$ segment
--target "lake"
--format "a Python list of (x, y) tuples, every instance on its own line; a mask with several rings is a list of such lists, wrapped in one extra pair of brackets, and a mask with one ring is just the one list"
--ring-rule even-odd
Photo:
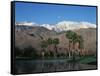
[(56, 59), (54, 60), (16, 60), (15, 63), (15, 73), (17, 74), (32, 73), (41, 73), (50, 72), (54, 72), (69, 71), (74, 71), (81, 70), (96, 69), (97, 68), (96, 65), (81, 64), (77, 62), (78, 63), (74, 62), (69, 62), (65, 59)]

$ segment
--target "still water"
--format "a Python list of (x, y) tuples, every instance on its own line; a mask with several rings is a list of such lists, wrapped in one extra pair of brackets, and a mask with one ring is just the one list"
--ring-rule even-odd
[(64, 60), (16, 60), (15, 64), (15, 68), (16, 74), (30, 73), (34, 73), (49, 72), (54, 72), (65, 71), (80, 70), (92, 69), (96, 69), (96, 65), (81, 64), (77, 62), (78, 63), (73, 62), (75, 63), (70, 62), (70, 63), (63, 59)]

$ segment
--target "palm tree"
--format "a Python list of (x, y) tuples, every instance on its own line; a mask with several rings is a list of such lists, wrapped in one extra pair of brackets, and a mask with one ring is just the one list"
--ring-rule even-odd
[[(77, 49), (75, 47), (76, 43), (79, 43), (79, 48), (82, 49), (84, 47), (83, 42), (84, 41), (81, 35), (78, 35), (78, 34), (74, 32), (69, 30), (68, 32), (67, 30), (66, 36), (69, 40), (69, 59), (70, 57), (70, 52), (72, 52), (73, 61), (75, 58), (75, 52), (77, 52)], [(70, 43), (74, 44), (73, 45), (73, 49), (72, 47), (73, 50), (70, 50)]]
[(70, 30), (69, 29), (66, 33), (66, 38), (70, 39), (69, 40), (69, 58), (71, 58), (71, 48), (70, 50), (71, 45), (70, 44), (72, 43), (72, 39), (74, 32)]
[(78, 41), (78, 35), (74, 32), (72, 36), (72, 41), (73, 45), (72, 56), (73, 60), (75, 60), (75, 55), (77, 54), (75, 54), (77, 50), (76, 50), (75, 46)]
[(53, 42), (52, 38), (48, 38), (47, 41), (49, 45), (53, 44)]
[(49, 46), (49, 50), (50, 52), (50, 47), (53, 43), (53, 42), (52, 38), (48, 38), (47, 40), (48, 48)]
[(53, 43), (55, 48), (55, 57), (57, 57), (57, 45), (59, 44), (59, 40), (60, 39), (57, 38), (53, 39)]
[(76, 43), (79, 43), (81, 39), (80, 38), (81, 36), (76, 33), (74, 33), (73, 36), (72, 40), (73, 42), (73, 49), (77, 49), (75, 47)]
[[(73, 46), (73, 61), (75, 58), (75, 53), (78, 53), (79, 55), (79, 51), (77, 50), (82, 49), (83, 49), (84, 45), (83, 47), (83, 41), (84, 41), (81, 35), (79, 35), (75, 33), (74, 33), (72, 38)], [(77, 49), (75, 46), (77, 42), (79, 45), (78, 44)]]
[(79, 48), (84, 48), (84, 46), (83, 41), (84, 43), (83, 37), (79, 35)]
[(42, 49), (42, 56), (44, 59), (45, 52), (45, 48), (47, 48), (48, 44), (47, 45), (47, 41), (41, 41), (41, 44), (40, 45)]
[(84, 41), (82, 36), (80, 35), (78, 35), (78, 40), (80, 52), (84, 47), (84, 42), (83, 44)]

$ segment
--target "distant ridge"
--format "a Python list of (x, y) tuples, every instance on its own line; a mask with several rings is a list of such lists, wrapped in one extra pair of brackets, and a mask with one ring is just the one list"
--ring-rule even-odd
[(20, 26), (31, 26), (31, 27), (35, 26), (39, 26), (47, 28), (49, 30), (53, 30), (57, 32), (65, 31), (70, 30), (76, 30), (86, 28), (84, 29), (91, 28), (96, 28), (96, 25), (88, 22), (81, 22), (67, 21), (60, 21), (62, 22), (58, 22), (58, 23), (53, 25), (49, 24), (42, 24), (40, 25), (36, 23), (30, 22), (16, 22), (15, 25)]

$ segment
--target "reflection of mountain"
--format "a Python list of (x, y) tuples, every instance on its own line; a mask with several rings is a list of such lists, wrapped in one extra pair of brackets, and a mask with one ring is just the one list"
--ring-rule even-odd
[[(35, 27), (33, 24), (31, 26), (23, 25), (16, 25), (15, 28), (16, 29), (15, 32), (15, 45), (20, 48), (23, 48), (31, 46), (36, 49), (38, 50), (36, 51), (41, 51), (41, 49), (40, 44), (42, 40), (46, 40), (48, 38), (59, 38), (60, 42), (60, 44), (58, 46), (59, 52), (65, 52), (66, 50), (67, 48), (68, 50), (68, 40), (65, 35), (65, 32), (60, 33), (56, 33), (59, 31), (56, 32), (54, 28), (54, 30), (45, 28), (45, 27), (44, 25), (40, 26), (36, 25)], [(61, 30), (60, 31), (64, 30), (63, 31), (67, 30), (64, 28), (69, 28), (74, 31), (81, 35), (82, 35), (82, 36), (84, 40), (84, 44), (86, 51), (91, 52), (95, 52), (96, 50), (96, 28), (92, 27), (89, 26), (89, 23), (87, 28), (87, 25), (83, 25), (81, 29), (77, 27), (82, 26), (80, 25), (76, 25), (75, 23), (75, 26), (70, 25), (67, 25), (65, 23), (65, 25), (61, 23), (56, 24), (58, 25), (57, 28), (59, 25), (59, 28), (63, 29)], [(71, 27), (69, 26), (72, 26), (73, 29), (71, 29)], [(74, 28), (78, 28), (77, 30)], [(51, 27), (55, 28), (54, 26)], [(49, 26), (48, 24), (47, 26)], [(63, 27), (60, 27), (61, 26)]]

